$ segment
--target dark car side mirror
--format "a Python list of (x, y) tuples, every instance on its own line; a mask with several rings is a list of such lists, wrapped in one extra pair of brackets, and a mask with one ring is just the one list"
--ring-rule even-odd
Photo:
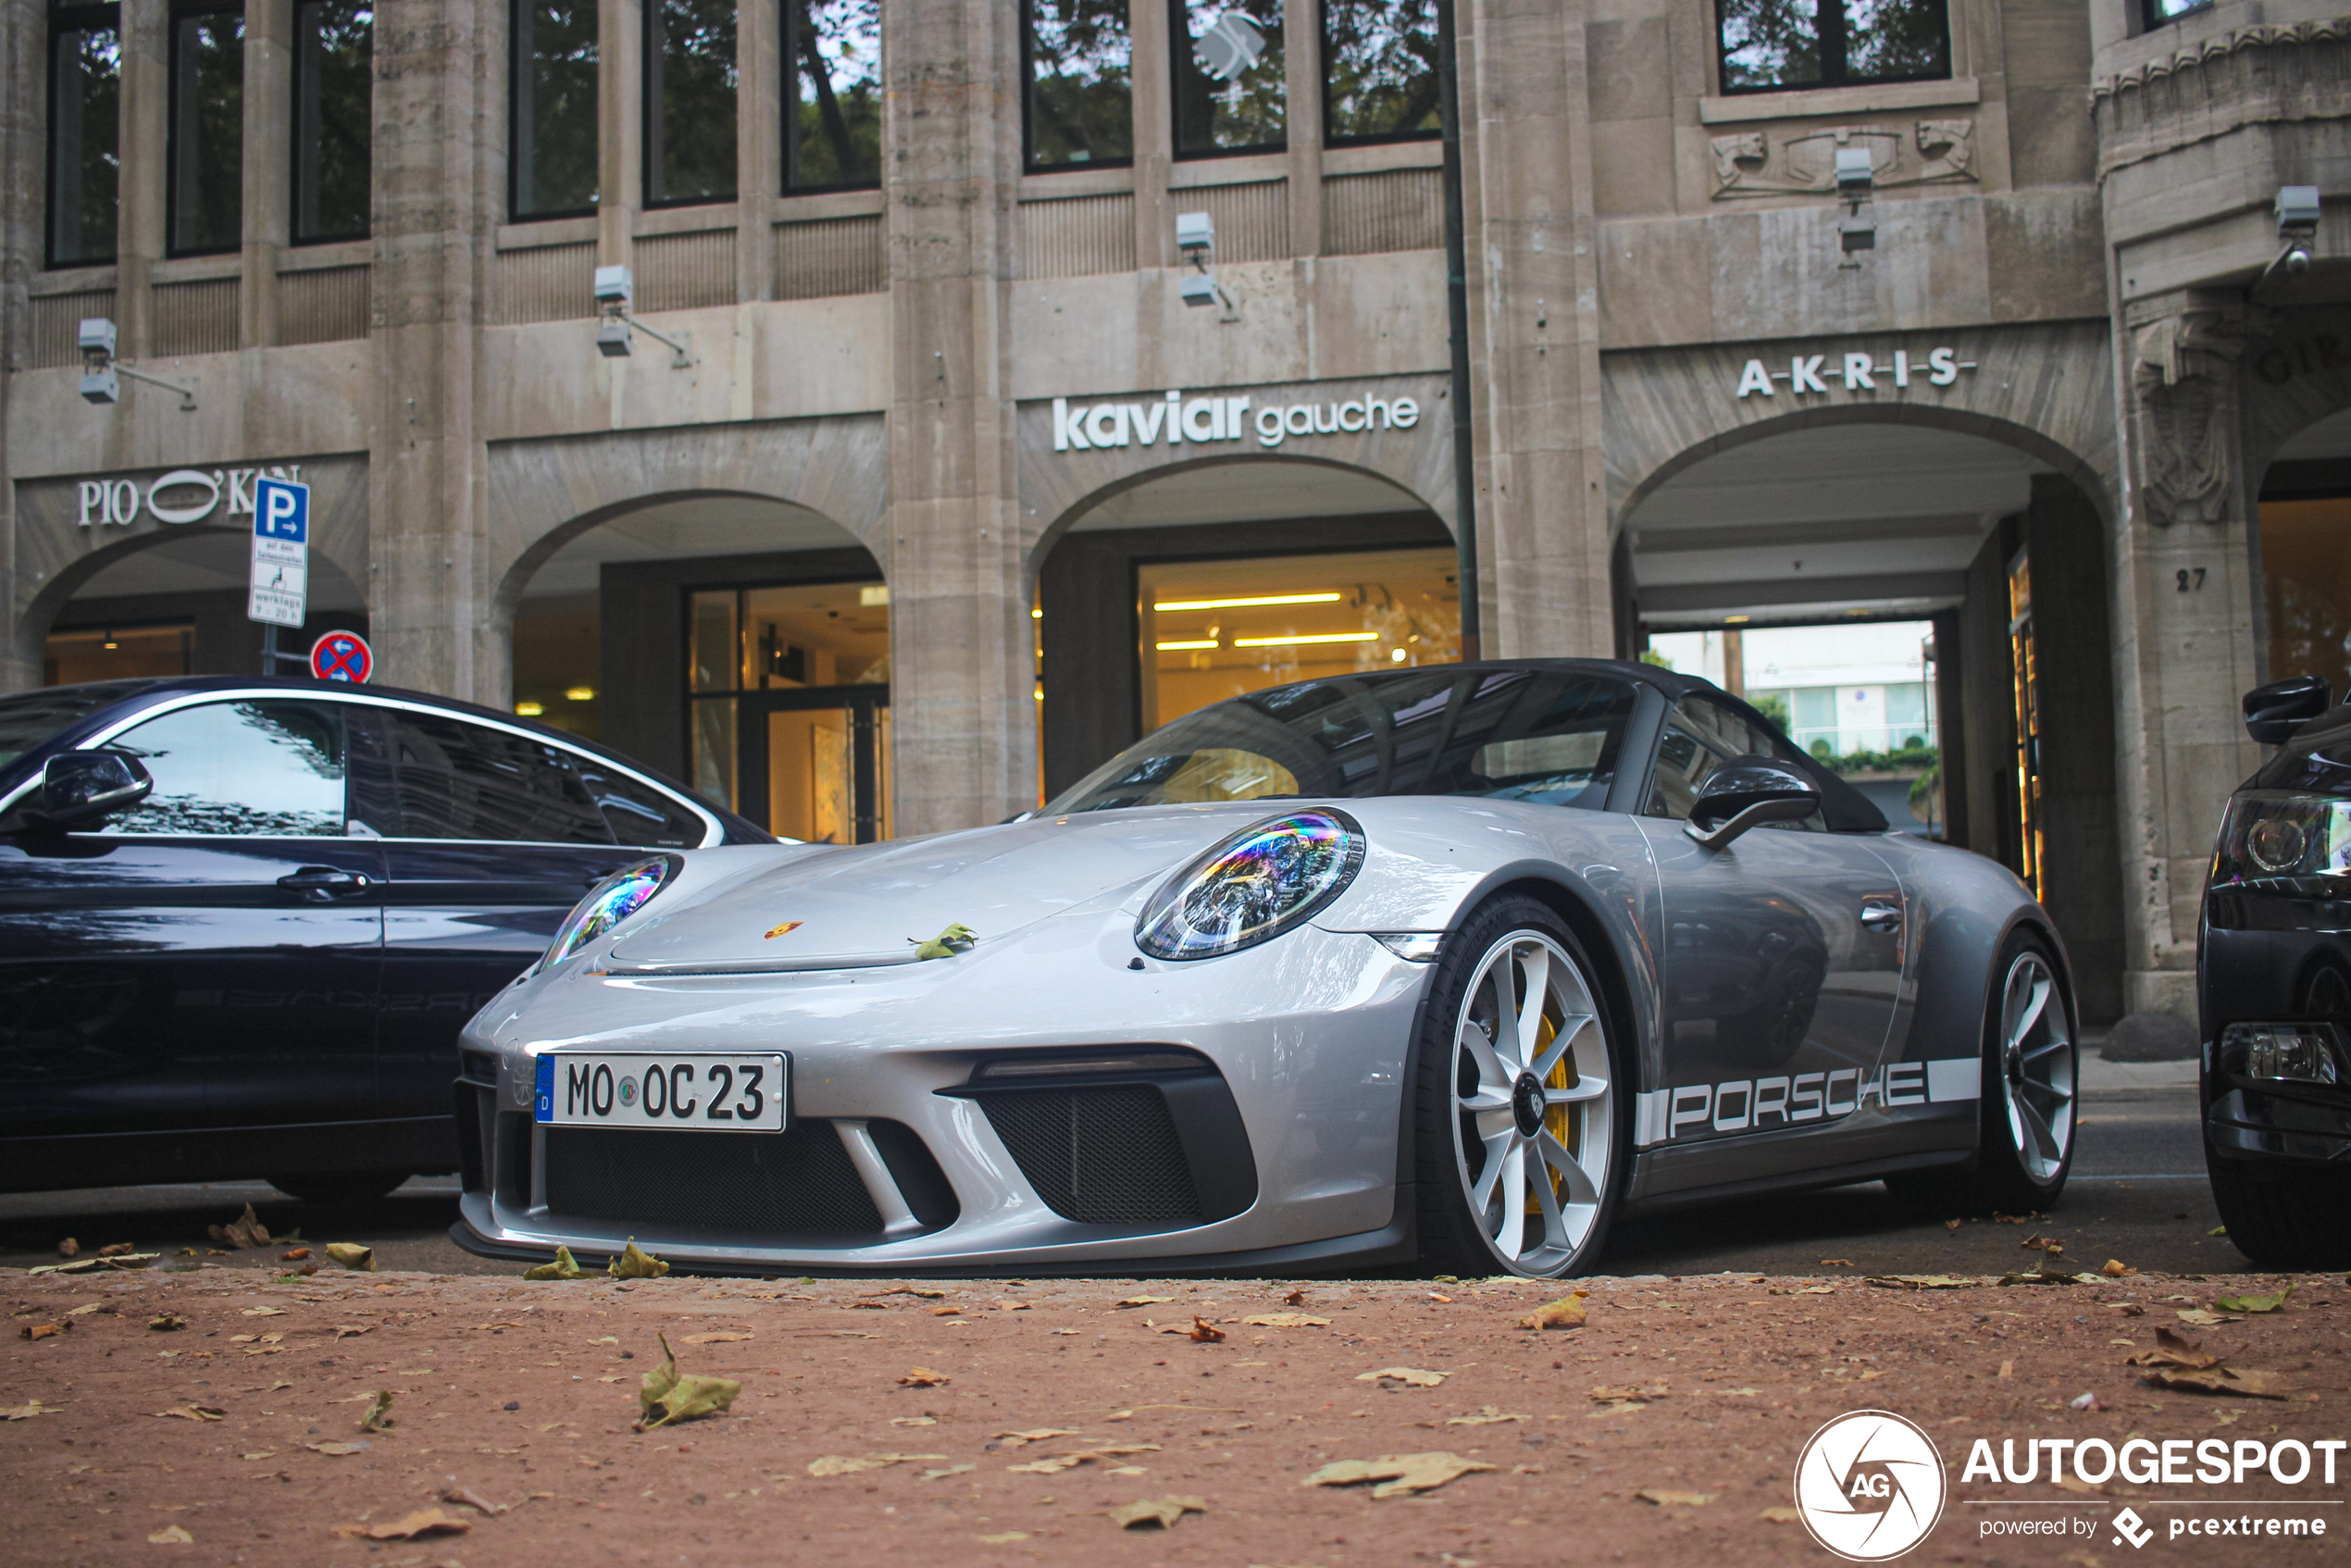
[(2283, 745), (2304, 724), (2326, 712), (2332, 703), (2331, 685), (2323, 677), (2299, 675), (2270, 683), (2245, 693), (2241, 703), (2247, 732), (2254, 740), (2264, 745)]
[(41, 788), (26, 804), (24, 815), (34, 825), (59, 830), (92, 827), (145, 799), (155, 787), (151, 775), (137, 759), (121, 753), (103, 750), (65, 753), (50, 758), (44, 767)]
[(1812, 780), (1779, 761), (1760, 756), (1744, 756), (1725, 762), (1706, 778), (1692, 806), (1685, 832), (1701, 846), (1710, 849), (1723, 847), (1751, 828), (1766, 823), (1801, 819), (1822, 809), (1822, 795)]

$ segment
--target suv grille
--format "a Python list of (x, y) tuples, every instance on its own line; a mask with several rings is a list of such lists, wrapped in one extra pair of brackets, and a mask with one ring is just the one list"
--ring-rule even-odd
[(1197, 1222), (1202, 1217), (1188, 1163), (1162, 1092), (1148, 1084), (995, 1092), (979, 1098), (990, 1122), (1032, 1187), (1055, 1213), (1073, 1221), (1121, 1226)]

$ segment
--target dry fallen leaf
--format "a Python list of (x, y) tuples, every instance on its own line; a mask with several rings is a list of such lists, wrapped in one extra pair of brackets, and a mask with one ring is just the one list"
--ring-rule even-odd
[(2158, 1348), (2127, 1359), (2124, 1364), (2150, 1367), (2161, 1366), (2192, 1370), (2200, 1370), (2220, 1365), (2221, 1357), (2203, 1350), (2199, 1342), (2188, 1339), (2166, 1327), (2158, 1327), (2157, 1331)]
[(1903, 1289), (1948, 1289), (1971, 1288), (1979, 1282), (1972, 1278), (1944, 1275), (1897, 1275), (1866, 1277), (1865, 1283), (1876, 1287)]
[(453, 1487), (442, 1491), (442, 1500), (471, 1507), (487, 1516), (495, 1516), (507, 1511), (506, 1507), (493, 1503), (469, 1489), (460, 1487)]
[[(1761, 1510), (1759, 1514), (1760, 1520), (1778, 1524), (1796, 1523), (1800, 1517), (1799, 1512), (1795, 1506), (1776, 1505)], [(1955, 1229), (1958, 1222), (1954, 1221), (1950, 1223)]]
[(353, 1524), (334, 1526), (333, 1534), (342, 1538), (362, 1538), (382, 1541), (417, 1538), (427, 1536), (466, 1533), (472, 1527), (470, 1522), (436, 1507), (410, 1513), (399, 1521), (378, 1524)]
[(1159, 1444), (1138, 1444), (1076, 1450), (1052, 1455), (1030, 1462), (1006, 1467), (1011, 1474), (1053, 1475), (1106, 1458), (1161, 1451)]
[(187, 1530), (177, 1524), (170, 1524), (149, 1535), (146, 1539), (152, 1544), (193, 1544), (193, 1538)]
[(1245, 1316), (1240, 1321), (1245, 1325), (1284, 1328), (1329, 1325), (1332, 1320), (1325, 1317), (1295, 1312), (1283, 1312)]
[(671, 1271), (667, 1263), (642, 1251), (630, 1237), (627, 1242), (623, 1252), (608, 1261), (606, 1272), (609, 1277), (621, 1280), (664, 1277)]
[(2172, 1390), (2284, 1400), (2290, 1396), (2280, 1375), (2265, 1371), (2216, 1366), (2199, 1370), (2156, 1368), (2144, 1374), (2144, 1382)]
[(377, 1272), (377, 1265), (371, 1247), (350, 1243), (339, 1242), (328, 1244), (326, 1250), (330, 1258), (343, 1269), (355, 1272)]
[(340, 1457), (367, 1450), (371, 1446), (366, 1442), (349, 1443), (330, 1441), (318, 1443), (301, 1445), (306, 1449), (323, 1455)]
[(664, 1336), (657, 1335), (665, 1353), (664, 1363), (642, 1375), (641, 1388), (641, 1418), (636, 1425), (639, 1430), (650, 1430), (728, 1411), (742, 1387), (738, 1380), (678, 1373), (675, 1355)]
[(2280, 1292), (2266, 1296), (2244, 1295), (2217, 1297), (2213, 1303), (2214, 1308), (2224, 1312), (2258, 1314), (2281, 1311), (2295, 1291), (2295, 1286), (2290, 1282)]
[(1353, 1380), (1360, 1382), (1393, 1382), (1415, 1388), (1437, 1388), (1450, 1375), (1446, 1373), (1402, 1367), (1388, 1367), (1360, 1375)]
[(359, 1430), (366, 1432), (382, 1431), (392, 1425), (390, 1411), (396, 1396), (390, 1390), (379, 1390), (374, 1393), (368, 1407), (362, 1414), (359, 1424)]
[(1666, 1385), (1661, 1384), (1649, 1388), (1628, 1386), (1600, 1386), (1589, 1389), (1589, 1397), (1596, 1400), (1655, 1400), (1669, 1397), (1669, 1389)]
[(1477, 1425), (1526, 1421), (1533, 1419), (1525, 1414), (1503, 1412), (1494, 1406), (1486, 1404), (1478, 1413), (1448, 1418), (1446, 1425)]
[(1591, 1292), (1578, 1288), (1571, 1296), (1540, 1306), (1533, 1313), (1520, 1319), (1519, 1326), (1529, 1330), (1565, 1329), (1584, 1326), (1586, 1321), (1586, 1312), (1584, 1303)]
[(1677, 1506), (1695, 1507), (1710, 1505), (1717, 1494), (1690, 1491), (1646, 1487), (1634, 1492), (1634, 1498), (1660, 1506)]
[(952, 1379), (947, 1375), (921, 1366), (914, 1366), (897, 1381), (902, 1387), (925, 1388), (945, 1385)]
[(1996, 1375), (1997, 1380), (2010, 1380), (2014, 1375), (2014, 1360), (2003, 1360), (1999, 1364)]
[(238, 1218), (225, 1226), (214, 1225), (206, 1228), (211, 1238), (233, 1250), (265, 1248), (271, 1244), (270, 1233), (258, 1218), (252, 1204), (248, 1201)]
[(1197, 1497), (1169, 1497), (1156, 1500), (1140, 1500), (1107, 1511), (1108, 1517), (1122, 1528), (1132, 1529), (1146, 1524), (1154, 1524), (1163, 1529), (1172, 1529), (1186, 1512), (1207, 1512), (1207, 1506), (1203, 1499)]
[(1072, 1437), (1081, 1435), (1075, 1429), (1049, 1428), (1031, 1429), (998, 1432), (992, 1437), (1005, 1447), (1017, 1449), (1030, 1443), (1065, 1437)]
[(735, 1331), (717, 1331), (685, 1336), (680, 1342), (698, 1346), (720, 1343), (747, 1342), (754, 1337), (751, 1333)]
[(1113, 1304), (1114, 1309), (1126, 1309), (1166, 1302), (1173, 1299), (1162, 1296), (1139, 1295), (1120, 1300)]
[(2237, 1317), (2199, 1308), (2175, 1310), (2175, 1315), (2179, 1320), (2196, 1326), (2215, 1326), (2242, 1320)]
[(220, 1421), (225, 1416), (225, 1409), (216, 1407), (189, 1404), (151, 1413), (158, 1418), (178, 1418), (201, 1423)]
[(150, 1319), (147, 1326), (153, 1331), (170, 1332), (184, 1329), (188, 1325), (188, 1321), (179, 1314), (167, 1313), (155, 1315)]
[(23, 1325), (19, 1330), (19, 1337), (28, 1340), (37, 1340), (60, 1336), (62, 1327), (57, 1322)]
[(255, 1316), (286, 1315), (288, 1310), (281, 1307), (272, 1306), (262, 1306), (240, 1309), (240, 1315), (251, 1317)]
[(2124, 1264), (2118, 1260), (2110, 1259), (2103, 1266), (2101, 1271), (2107, 1277), (2115, 1278), (2132, 1277), (2138, 1275), (2138, 1270)]
[(989, 1535), (985, 1535), (976, 1537), (981, 1544), (995, 1545), (1010, 1544), (1028, 1538), (1028, 1534), (1023, 1531), (1014, 1530)]
[(1468, 1473), (1498, 1470), (1498, 1466), (1468, 1460), (1445, 1450), (1414, 1454), (1384, 1456), (1369, 1461), (1343, 1461), (1326, 1464), (1302, 1481), (1305, 1486), (1353, 1485), (1367, 1481), (1380, 1481), (1371, 1495), (1375, 1499), (1436, 1489)]
[(811, 1477), (827, 1478), (885, 1468), (902, 1463), (920, 1462), (944, 1462), (949, 1456), (941, 1454), (872, 1453), (862, 1456), (824, 1455), (809, 1462), (805, 1470)]
[(529, 1281), (573, 1280), (587, 1277), (586, 1271), (580, 1268), (566, 1245), (559, 1245), (552, 1261), (525, 1271), (521, 1278)]
[(1830, 1266), (1849, 1268), (1855, 1266), (1852, 1260), (1840, 1258), (1820, 1260), (1820, 1266), (1826, 1267)]
[(921, 1478), (926, 1481), (934, 1481), (974, 1471), (977, 1468), (976, 1463), (967, 1462), (945, 1467), (927, 1470), (923, 1473)]
[(1188, 1329), (1176, 1329), (1164, 1330), (1170, 1332), (1185, 1332), (1194, 1342), (1215, 1343), (1224, 1341), (1227, 1337), (1223, 1330), (1209, 1323), (1206, 1319), (1196, 1315), (1192, 1324)]
[(12, 1407), (0, 1407), (0, 1421), (14, 1421), (30, 1419), (42, 1414), (58, 1413), (60, 1407), (46, 1405), (40, 1399), (36, 1398), (27, 1404)]
[(1303, 1305), (1307, 1298), (1307, 1291), (1303, 1287), (1290, 1290), (1282, 1299), (1287, 1305), (1297, 1306)]

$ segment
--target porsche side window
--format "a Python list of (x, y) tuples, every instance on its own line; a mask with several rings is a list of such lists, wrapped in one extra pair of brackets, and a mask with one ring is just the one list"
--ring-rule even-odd
[(401, 838), (478, 840), (610, 845), (615, 835), (564, 751), (529, 738), (457, 720), (394, 710), (389, 717), (391, 766), (397, 791)]
[(112, 819), (108, 833), (277, 837), (342, 837), (346, 831), (347, 751), (340, 709), (330, 704), (270, 700), (208, 703), (177, 710), (137, 726), (116, 739), (111, 747), (139, 757), (155, 780), (155, 790), (139, 806)]

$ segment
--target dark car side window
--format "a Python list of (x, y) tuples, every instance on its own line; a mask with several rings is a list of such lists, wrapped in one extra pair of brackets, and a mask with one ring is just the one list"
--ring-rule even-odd
[(243, 837), (342, 837), (347, 831), (348, 756), (342, 712), (333, 704), (279, 699), (206, 703), (180, 709), (135, 726), (109, 744), (139, 758), (155, 782), (153, 790), (139, 805), (112, 818), (108, 833), (231, 835)]
[(617, 844), (665, 848), (688, 848), (701, 845), (707, 830), (704, 821), (678, 802), (586, 756), (569, 759)]
[(612, 845), (616, 837), (563, 750), (531, 739), (458, 720), (398, 710), (385, 711), (388, 759), (394, 785), (399, 838), (504, 840), (595, 845)]
[[(1707, 778), (1730, 758), (1749, 755), (1769, 757), (1790, 763), (1809, 775), (1790, 747), (1772, 732), (1755, 725), (1734, 711), (1700, 698), (1686, 697), (1674, 703), (1662, 728), (1646, 815), (1685, 821)], [(1818, 811), (1787, 826), (1809, 831), (1824, 831), (1826, 824)]]

